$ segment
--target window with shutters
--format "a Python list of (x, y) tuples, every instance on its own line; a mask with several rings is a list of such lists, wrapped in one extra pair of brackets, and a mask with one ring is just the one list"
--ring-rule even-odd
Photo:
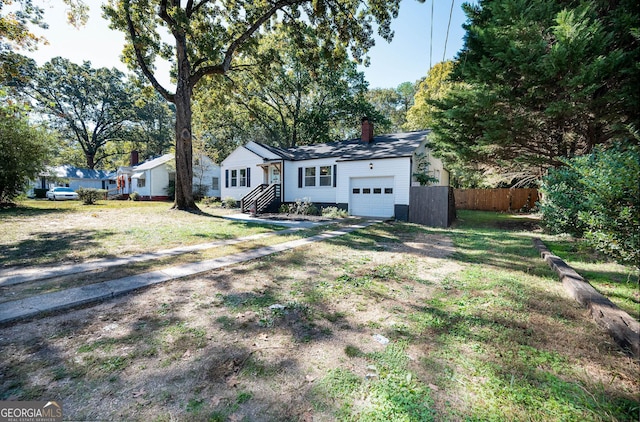
[(306, 167), (304, 170), (304, 183), (305, 187), (317, 186), (316, 185), (316, 167)]
[(238, 171), (236, 170), (231, 170), (231, 187), (235, 187), (238, 186)]
[(332, 186), (332, 166), (321, 166), (320, 169), (320, 173), (319, 171), (320, 176), (319, 185), (322, 186)]

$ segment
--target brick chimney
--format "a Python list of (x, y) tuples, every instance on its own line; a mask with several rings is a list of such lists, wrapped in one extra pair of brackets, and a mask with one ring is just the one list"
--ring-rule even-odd
[(362, 127), (362, 129), (361, 140), (366, 143), (368, 143), (372, 141), (374, 137), (373, 124), (373, 123), (369, 121), (368, 117), (364, 116), (361, 121)]
[(138, 164), (139, 162), (139, 155), (138, 151), (134, 150), (132, 150), (130, 156), (130, 166), (134, 166)]

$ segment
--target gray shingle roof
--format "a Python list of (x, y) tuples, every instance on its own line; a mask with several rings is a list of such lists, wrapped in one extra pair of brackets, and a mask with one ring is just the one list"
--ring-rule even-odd
[(286, 160), (297, 161), (325, 158), (339, 157), (339, 161), (351, 161), (390, 158), (411, 156), (430, 131), (417, 131), (404, 133), (375, 136), (372, 142), (366, 143), (359, 139), (311, 145), (307, 145), (284, 149), (261, 144), (260, 145)]

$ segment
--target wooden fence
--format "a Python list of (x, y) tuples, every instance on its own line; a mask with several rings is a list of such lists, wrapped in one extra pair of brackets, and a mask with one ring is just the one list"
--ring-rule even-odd
[(409, 221), (413, 223), (421, 224), (433, 227), (449, 227), (456, 218), (455, 211), (455, 204), (453, 196), (453, 189), (446, 186), (435, 186), (431, 187), (427, 186), (422, 187), (411, 187), (410, 194)]
[(463, 210), (472, 210), (501, 211), (510, 212), (522, 210), (528, 210), (534, 208), (539, 198), (537, 189), (524, 188), (520, 189), (455, 189), (454, 192), (456, 209)]

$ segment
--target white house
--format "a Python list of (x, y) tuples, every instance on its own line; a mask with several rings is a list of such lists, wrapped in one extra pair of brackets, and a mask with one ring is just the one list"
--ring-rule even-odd
[[(131, 194), (136, 191), (143, 200), (168, 200), (170, 182), (175, 182), (175, 162), (173, 154), (168, 154), (137, 164), (137, 154), (132, 153), (132, 165), (127, 167), (120, 167), (117, 171), (116, 185), (119, 194)], [(203, 154), (194, 154), (193, 163), (193, 188), (195, 193), (202, 196), (220, 197), (220, 167)]]
[(363, 137), (359, 139), (283, 149), (269, 146), (253, 141), (233, 151), (221, 164), (222, 198), (232, 197), (242, 203), (243, 212), (255, 207), (258, 212), (283, 202), (292, 202), (305, 197), (318, 206), (337, 206), (356, 216), (385, 217), (394, 217), (400, 220), (408, 220), (410, 186), (418, 184), (415, 175), (420, 159), (427, 159), (429, 163), (429, 175), (437, 179), (433, 185), (449, 186), (449, 174), (439, 159), (432, 157), (425, 148), (427, 131), (374, 136), (372, 124), (363, 118)]

